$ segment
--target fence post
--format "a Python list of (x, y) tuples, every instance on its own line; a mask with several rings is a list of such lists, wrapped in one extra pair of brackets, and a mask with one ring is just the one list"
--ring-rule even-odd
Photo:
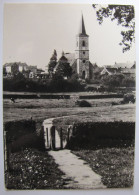
[(8, 169), (8, 161), (7, 163), (8, 159), (7, 152), (6, 139), (6, 131), (4, 131), (4, 159), (5, 171), (9, 170)]
[(63, 132), (61, 127), (60, 130), (60, 148), (63, 149)]
[(49, 147), (49, 143), (48, 132), (48, 128), (46, 128), (46, 135), (47, 143), (47, 147)]
[(68, 131), (67, 134), (67, 146), (69, 144), (70, 136), (70, 125), (67, 130)]
[(55, 126), (52, 126), (50, 130), (51, 134), (51, 149), (54, 150), (55, 150)]

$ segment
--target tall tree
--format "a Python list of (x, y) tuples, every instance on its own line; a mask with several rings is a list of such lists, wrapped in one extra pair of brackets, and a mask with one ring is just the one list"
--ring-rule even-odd
[(121, 34), (123, 38), (121, 42), (122, 43), (118, 43), (123, 46), (123, 52), (130, 50), (131, 47), (133, 42), (135, 42), (135, 15), (134, 6), (132, 5), (107, 5), (106, 7), (96, 4), (92, 4), (93, 8), (96, 9), (97, 20), (98, 20), (100, 25), (101, 23), (102, 25), (104, 17), (105, 18), (109, 18), (112, 20), (110, 21), (117, 20), (117, 24), (122, 26), (125, 27), (126, 27), (126, 29), (121, 31)]
[(55, 67), (57, 63), (57, 53), (55, 49), (54, 51), (51, 58), (50, 57), (50, 61), (48, 65), (48, 71), (50, 75), (52, 74)]

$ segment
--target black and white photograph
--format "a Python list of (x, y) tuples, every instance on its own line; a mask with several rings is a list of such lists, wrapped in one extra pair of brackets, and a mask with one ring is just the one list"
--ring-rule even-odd
[(5, 3), (3, 10), (3, 57), (2, 61), (3, 105), (3, 115), (4, 177), (5, 189), (9, 191), (16, 190), (69, 190), (122, 189), (133, 189), (134, 183), (134, 176), (136, 109), (136, 63), (135, 40), (135, 6), (131, 4), (97, 4), (92, 2), (91, 4), (59, 3)]

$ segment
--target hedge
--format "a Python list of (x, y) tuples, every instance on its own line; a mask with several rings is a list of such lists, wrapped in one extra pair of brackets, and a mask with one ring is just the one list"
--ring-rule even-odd
[(44, 150), (45, 146), (44, 145), (44, 137), (43, 128), (42, 130), (40, 125), (40, 130), (38, 134), (36, 131), (36, 122), (32, 120), (23, 120), (21, 121), (16, 121), (6, 122), (4, 125), (4, 131), (6, 131), (6, 143), (7, 149), (11, 151), (12, 152), (19, 151), (22, 149), (30, 147), (33, 148), (37, 148), (43, 150)]
[(135, 134), (135, 123), (133, 122), (125, 122), (119, 121), (121, 122), (96, 122), (80, 123), (76, 123), (73, 128), (73, 132), (69, 142), (67, 146), (67, 148), (74, 149), (83, 149), (88, 148), (86, 149), (95, 148), (111, 147), (118, 146), (125, 146), (129, 145), (134, 144)]

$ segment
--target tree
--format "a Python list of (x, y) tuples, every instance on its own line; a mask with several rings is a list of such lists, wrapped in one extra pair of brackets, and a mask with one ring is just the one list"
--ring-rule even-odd
[(70, 77), (72, 73), (72, 69), (69, 63), (68, 62), (64, 62), (60, 61), (59, 62), (58, 66), (56, 70), (56, 74), (61, 76), (64, 77)]
[(14, 76), (18, 74), (19, 72), (19, 65), (17, 63), (13, 63), (15, 64), (12, 64), (11, 69), (11, 71)]
[(105, 7), (96, 4), (92, 4), (93, 8), (96, 9), (97, 20), (98, 20), (100, 25), (101, 23), (102, 25), (104, 17), (105, 18), (109, 18), (112, 20), (110, 21), (117, 20), (117, 24), (122, 26), (126, 28), (127, 30), (120, 31), (123, 38), (121, 42), (122, 43), (118, 43), (123, 46), (123, 52), (130, 50), (131, 47), (133, 42), (135, 42), (135, 15), (134, 6), (130, 5), (109, 5)]
[(50, 75), (52, 74), (55, 67), (57, 63), (57, 53), (55, 49), (52, 56), (50, 59), (50, 61), (48, 65), (48, 71)]
[(62, 56), (59, 60), (58, 65), (57, 63), (56, 74), (57, 75), (64, 77), (71, 77), (72, 73), (72, 69), (69, 63), (68, 62), (67, 58), (65, 56), (64, 52), (62, 52)]

